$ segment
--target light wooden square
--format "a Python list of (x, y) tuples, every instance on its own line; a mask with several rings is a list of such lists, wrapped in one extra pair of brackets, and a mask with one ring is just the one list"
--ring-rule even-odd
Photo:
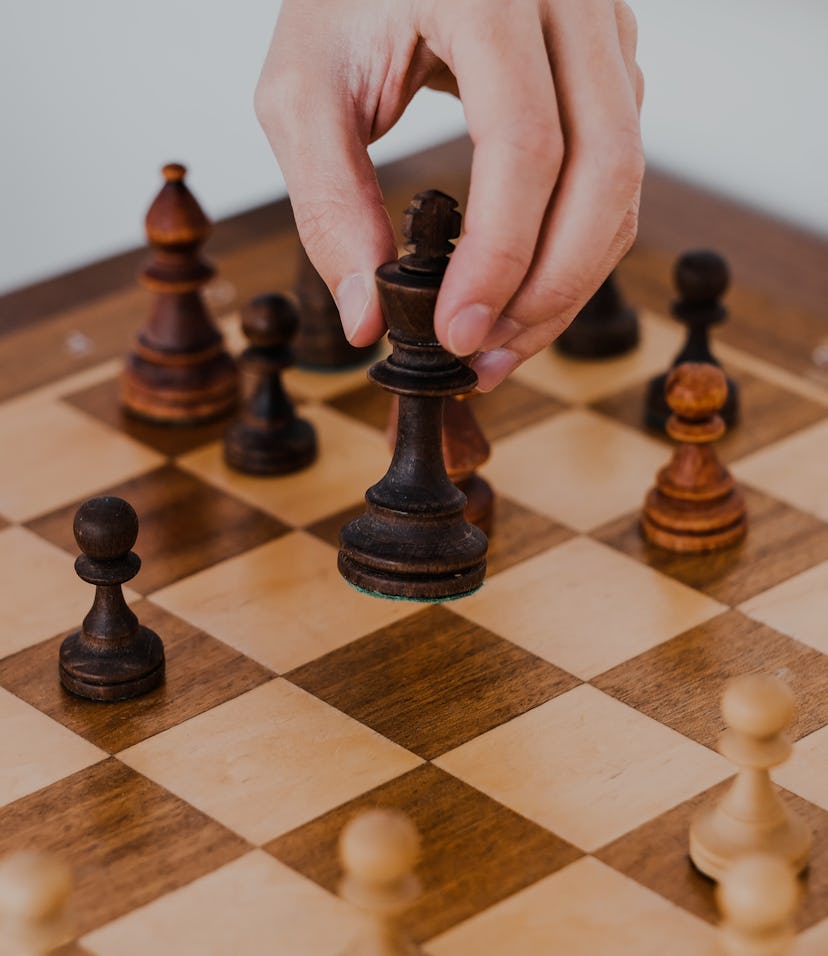
[(155, 452), (66, 405), (34, 400), (26, 403), (19, 402), (0, 410), (0, 447), (4, 448), (3, 480), (0, 486), (0, 513), (11, 519), (22, 522), (83, 497), (94, 495), (107, 487), (147, 471), (163, 462), (163, 457)]
[(639, 315), (641, 336), (640, 344), (626, 355), (595, 361), (587, 361), (566, 357), (552, 347), (542, 350), (522, 365), (514, 374), (515, 378), (569, 403), (587, 403), (595, 401), (663, 372), (669, 368), (684, 339), (684, 333), (680, 324), (642, 311)]
[(718, 755), (588, 685), (582, 685), (435, 759), (435, 764), (586, 851), (593, 851), (727, 776), (732, 768)]
[(587, 531), (640, 507), (660, 468), (668, 461), (669, 453), (663, 444), (633, 429), (588, 410), (573, 409), (495, 443), (491, 459), (483, 471), (490, 482), (504, 494), (578, 531)]
[(300, 954), (338, 955), (356, 928), (355, 911), (310, 881), (258, 849), (136, 910), (83, 937), (83, 947), (97, 956), (145, 956), (149, 951), (158, 956), (204, 956), (208, 954), (232, 954), (238, 956), (296, 956)]
[(825, 451), (828, 446), (828, 421), (824, 421), (798, 432), (734, 463), (730, 469), (737, 478), (804, 511), (814, 514), (824, 520), (828, 520), (828, 456)]
[(254, 843), (261, 844), (422, 763), (419, 758), (295, 686), (276, 679), (119, 753), (120, 760)]
[(349, 586), (337, 571), (337, 552), (333, 547), (304, 532), (294, 532), (201, 571), (152, 594), (153, 601), (278, 672), (286, 672), (370, 632), (418, 611), (422, 606), (413, 602), (383, 600), (361, 593)]
[(367, 488), (378, 481), (389, 467), (391, 454), (385, 438), (374, 429), (330, 408), (314, 404), (301, 406), (300, 414), (316, 427), (319, 450), (317, 460), (308, 468), (290, 475), (267, 477), (248, 476), (229, 468), (224, 461), (222, 443), (215, 443), (181, 457), (177, 464), (212, 484), (290, 524), (306, 525), (361, 501)]
[(94, 599), (94, 588), (80, 580), (74, 570), (73, 557), (24, 528), (12, 526), (0, 531), (0, 577), (3, 582), (3, 599), (0, 603), (0, 656), (4, 657), (62, 632), (79, 627)]
[(554, 953), (573, 956), (698, 956), (715, 950), (715, 931), (709, 925), (637, 883), (590, 857), (585, 857), (428, 942), (429, 956), (466, 956), (473, 953), (485, 953), (489, 956), (549, 956)]
[(828, 618), (828, 562), (824, 562), (761, 593), (740, 605), (738, 609), (749, 616), (828, 654), (828, 628), (825, 623)]
[[(726, 606), (604, 545), (579, 536), (495, 576), (477, 593), (461, 601), (455, 611), (581, 678), (587, 680), (723, 612)], [(554, 584), (554, 595), (550, 595), (550, 584)]]
[(828, 775), (823, 770), (828, 767), (828, 725), (800, 739), (794, 745), (791, 757), (783, 764), (773, 770), (773, 779), (782, 786), (828, 811)]
[(0, 687), (0, 725), (3, 729), (0, 735), (0, 805), (5, 805), (101, 760), (107, 756), (104, 752)]

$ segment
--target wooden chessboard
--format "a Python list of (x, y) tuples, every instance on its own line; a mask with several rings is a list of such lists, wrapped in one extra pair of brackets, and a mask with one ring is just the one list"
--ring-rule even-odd
[[(637, 530), (638, 508), (670, 446), (640, 423), (646, 379), (668, 366), (682, 335), (667, 313), (666, 247), (642, 244), (619, 275), (626, 297), (641, 307), (642, 345), (628, 357), (597, 363), (572, 362), (546, 350), (474, 406), (494, 449), (485, 473), (499, 495), (487, 582), (476, 595), (439, 607), (380, 600), (350, 590), (336, 572), (337, 532), (387, 466), (386, 397), (366, 382), (364, 369), (333, 375), (290, 370), (286, 384), (318, 431), (321, 457), (310, 470), (284, 479), (254, 479), (229, 472), (222, 462), (219, 425), (169, 430), (123, 419), (116, 401), (120, 357), (147, 301), (128, 282), (53, 313), (0, 337), (4, 396), (0, 409), (0, 574), (4, 583), (0, 615), (0, 853), (29, 845), (59, 853), (75, 871), (78, 940), (65, 951), (106, 956), (216, 954), (334, 956), (350, 937), (355, 917), (337, 897), (336, 839), (344, 822), (362, 806), (394, 806), (408, 812), (422, 832), (424, 893), (409, 926), (431, 956), (555, 953), (694, 956), (715, 951), (713, 888), (687, 861), (687, 825), (697, 806), (719, 793), (733, 770), (715, 751), (722, 683), (738, 673), (766, 671), (786, 678), (800, 699), (794, 756), (775, 777), (817, 833), (799, 921), (798, 955), (825, 953), (828, 939), (828, 388), (804, 374), (802, 325), (773, 319), (774, 299), (756, 286), (735, 289), (735, 302), (763, 301), (761, 315), (735, 315), (716, 352), (742, 388), (743, 422), (722, 444), (722, 455), (746, 489), (751, 528), (743, 546), (714, 556), (678, 558), (645, 546)], [(138, 616), (165, 639), (167, 685), (139, 701), (103, 705), (72, 698), (57, 683), (57, 646), (88, 610), (92, 592), (73, 573), (72, 517), (79, 502), (102, 491), (128, 498), (143, 521), (136, 549), (144, 566), (127, 593)], [(261, 279), (269, 262), (275, 288), (288, 288), (295, 239), (285, 223), (219, 255), (227, 269), (211, 295), (234, 347), (238, 347), (232, 292)], [(436, 184), (428, 167), (425, 181), (393, 181), (394, 198)], [(232, 274), (244, 260), (255, 264), (240, 282)]]

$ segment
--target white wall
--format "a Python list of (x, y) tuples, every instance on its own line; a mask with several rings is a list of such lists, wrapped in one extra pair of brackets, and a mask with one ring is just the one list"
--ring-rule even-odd
[[(159, 185), (158, 166), (174, 158), (189, 164), (191, 185), (211, 217), (218, 218), (284, 194), (283, 182), (252, 111), (252, 93), (276, 15), (279, 0), (241, 0), (237, 4), (186, 0), (24, 0), (0, 0), (0, 237), (0, 292), (143, 243), (142, 214)], [(828, 134), (825, 103), (828, 92), (828, 0), (630, 0), (640, 22), (640, 61), (646, 73), (645, 137), (651, 161), (828, 234)], [(375, 161), (382, 162), (458, 133), (463, 130), (462, 111), (450, 97), (427, 94), (418, 97), (399, 128), (374, 148)]]

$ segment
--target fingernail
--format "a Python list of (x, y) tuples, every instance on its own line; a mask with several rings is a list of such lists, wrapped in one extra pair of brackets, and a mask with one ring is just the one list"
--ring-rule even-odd
[(349, 341), (356, 334), (365, 316), (369, 301), (367, 284), (364, 275), (357, 273), (348, 276), (339, 283), (336, 290), (335, 299), (340, 315), (344, 332)]
[(492, 326), (494, 317), (491, 309), (487, 306), (480, 304), (465, 306), (449, 322), (447, 333), (448, 344), (451, 351), (457, 355), (469, 355), (479, 347)]
[(470, 365), (478, 375), (478, 389), (485, 392), (491, 390), (503, 381), (520, 363), (520, 357), (513, 351), (507, 348), (501, 348), (486, 352), (481, 352)]

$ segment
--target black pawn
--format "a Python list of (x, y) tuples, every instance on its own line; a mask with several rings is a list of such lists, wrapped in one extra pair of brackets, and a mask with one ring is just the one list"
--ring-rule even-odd
[(478, 380), (474, 372), (438, 344), (432, 315), (452, 244), (451, 240), (459, 235), (460, 219), (455, 200), (435, 190), (417, 194), (405, 215), (403, 229), (409, 255), (379, 267), (375, 277), (393, 351), (391, 357), (374, 365), (368, 374), (377, 384), (400, 397), (394, 456), (385, 477), (366, 491), (366, 512), (341, 529), (338, 567), (345, 580), (359, 588), (382, 596), (424, 601), (446, 600), (467, 594), (479, 587), (485, 574), (487, 543), (485, 534), (465, 519), (466, 496), (448, 479), (442, 452), (443, 402), (451, 396), (472, 391)]
[(73, 528), (77, 544), (83, 553), (76, 559), (75, 570), (81, 579), (96, 586), (94, 602), (80, 629), (67, 637), (61, 644), (59, 666), (61, 682), (66, 689), (79, 696), (98, 701), (114, 701), (134, 698), (159, 686), (164, 678), (165, 659), (162, 641), (155, 632), (141, 625), (124, 600), (121, 585), (136, 575), (141, 565), (140, 558), (131, 550), (138, 536), (138, 518), (133, 508), (125, 500), (111, 496), (101, 496), (86, 501), (76, 513)]
[[(668, 370), (652, 379), (648, 385), (645, 401), (645, 421), (648, 426), (663, 431), (671, 413), (665, 398), (665, 384), (670, 371), (683, 363), (704, 363), (722, 367), (710, 349), (709, 328), (726, 320), (727, 312), (721, 300), (729, 285), (730, 277), (726, 261), (714, 251), (703, 250), (684, 253), (676, 262), (673, 276), (678, 298), (671, 307), (672, 315), (687, 327), (687, 339)], [(728, 388), (727, 400), (719, 413), (729, 429), (737, 424), (739, 416), (739, 391), (737, 383), (729, 376), (725, 375)]]
[(636, 312), (624, 302), (615, 282), (614, 273), (610, 274), (568, 327), (554, 342), (555, 349), (572, 357), (587, 359), (599, 359), (623, 355), (636, 347), (639, 341), (639, 324)]
[(242, 311), (242, 330), (250, 343), (239, 359), (245, 396), (240, 416), (227, 430), (224, 441), (225, 459), (230, 466), (242, 472), (259, 475), (284, 474), (297, 471), (311, 464), (316, 459), (317, 447), (315, 431), (310, 423), (296, 416), (293, 405), (282, 384), (281, 372), (293, 363), (293, 353), (289, 343), (298, 329), (298, 314), (290, 299), (278, 294), (266, 294), (251, 300)]

